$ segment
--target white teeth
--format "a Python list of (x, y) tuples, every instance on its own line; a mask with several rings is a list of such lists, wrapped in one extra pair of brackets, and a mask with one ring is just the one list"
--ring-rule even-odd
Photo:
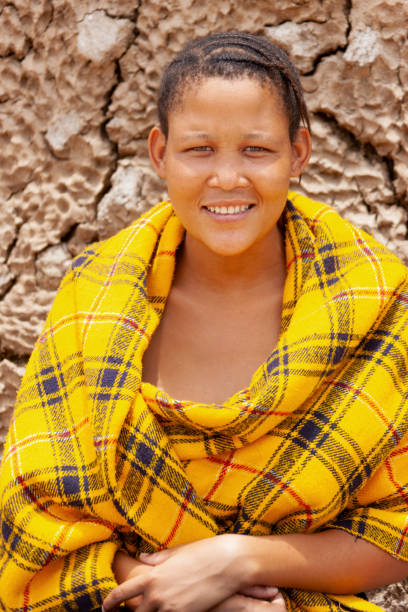
[(250, 208), (250, 205), (241, 206), (237, 205), (235, 206), (225, 206), (217, 207), (207, 206), (206, 208), (211, 212), (216, 214), (225, 215), (229, 215), (242, 213)]

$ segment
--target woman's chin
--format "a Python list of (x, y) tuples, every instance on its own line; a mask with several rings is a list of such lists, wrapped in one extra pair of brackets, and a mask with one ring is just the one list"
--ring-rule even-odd
[(208, 251), (217, 256), (224, 257), (229, 257), (240, 256), (248, 252), (253, 244), (252, 241), (238, 240), (226, 240), (222, 241), (218, 241), (202, 242)]
[(263, 250), (263, 244), (268, 250), (274, 249), (275, 245), (281, 244), (279, 240), (275, 241), (270, 239), (276, 229), (273, 227), (268, 231), (256, 227), (254, 231), (244, 231), (241, 229), (236, 231), (220, 232), (213, 232), (196, 237), (206, 249), (207, 254), (211, 253), (218, 256), (229, 257), (249, 255), (260, 248)]

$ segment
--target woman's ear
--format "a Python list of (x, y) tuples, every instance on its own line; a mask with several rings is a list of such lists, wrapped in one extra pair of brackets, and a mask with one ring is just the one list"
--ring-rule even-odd
[(310, 133), (308, 129), (304, 126), (300, 127), (292, 144), (292, 155), (291, 174), (292, 178), (300, 176), (307, 165), (311, 155), (312, 147)]
[(159, 126), (156, 126), (151, 129), (148, 139), (148, 147), (150, 160), (156, 172), (162, 178), (166, 178), (165, 158), (166, 146), (167, 142), (166, 137)]

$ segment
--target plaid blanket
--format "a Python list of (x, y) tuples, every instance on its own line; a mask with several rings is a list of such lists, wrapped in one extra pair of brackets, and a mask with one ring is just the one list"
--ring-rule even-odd
[[(169, 203), (161, 203), (113, 238), (93, 246), (77, 257), (63, 282), (28, 365), (9, 432), (1, 470), (1, 510), (0, 609), (10, 611), (92, 610), (115, 585), (110, 563), (119, 547), (132, 553), (161, 549), (227, 532), (260, 535), (340, 529), (371, 542), (395, 556), (408, 561), (408, 405), (406, 400), (408, 356), (407, 269), (386, 248), (339, 217), (330, 207), (291, 193), (285, 213), (287, 271), (280, 342), (254, 374), (250, 387), (232, 397), (222, 406), (206, 406), (190, 403), (176, 405), (164, 394), (150, 398), (142, 382), (142, 356), (160, 319), (172, 281), (177, 247), (183, 238), (183, 230)], [(380, 609), (355, 596), (338, 596), (288, 589), (284, 593), (289, 611), (374, 610)]]

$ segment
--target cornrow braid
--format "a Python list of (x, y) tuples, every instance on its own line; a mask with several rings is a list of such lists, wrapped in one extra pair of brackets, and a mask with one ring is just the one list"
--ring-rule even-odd
[(299, 77), (295, 68), (286, 53), (279, 47), (267, 39), (252, 34), (237, 32), (222, 32), (196, 39), (188, 43), (180, 53), (172, 60), (163, 73), (158, 99), (158, 113), (161, 130), (168, 137), (168, 115), (181, 101), (186, 88), (207, 77), (221, 77), (230, 79), (248, 76), (270, 85), (279, 95), (289, 122), (289, 135), (292, 143), (301, 124), (310, 128), (309, 117)]

